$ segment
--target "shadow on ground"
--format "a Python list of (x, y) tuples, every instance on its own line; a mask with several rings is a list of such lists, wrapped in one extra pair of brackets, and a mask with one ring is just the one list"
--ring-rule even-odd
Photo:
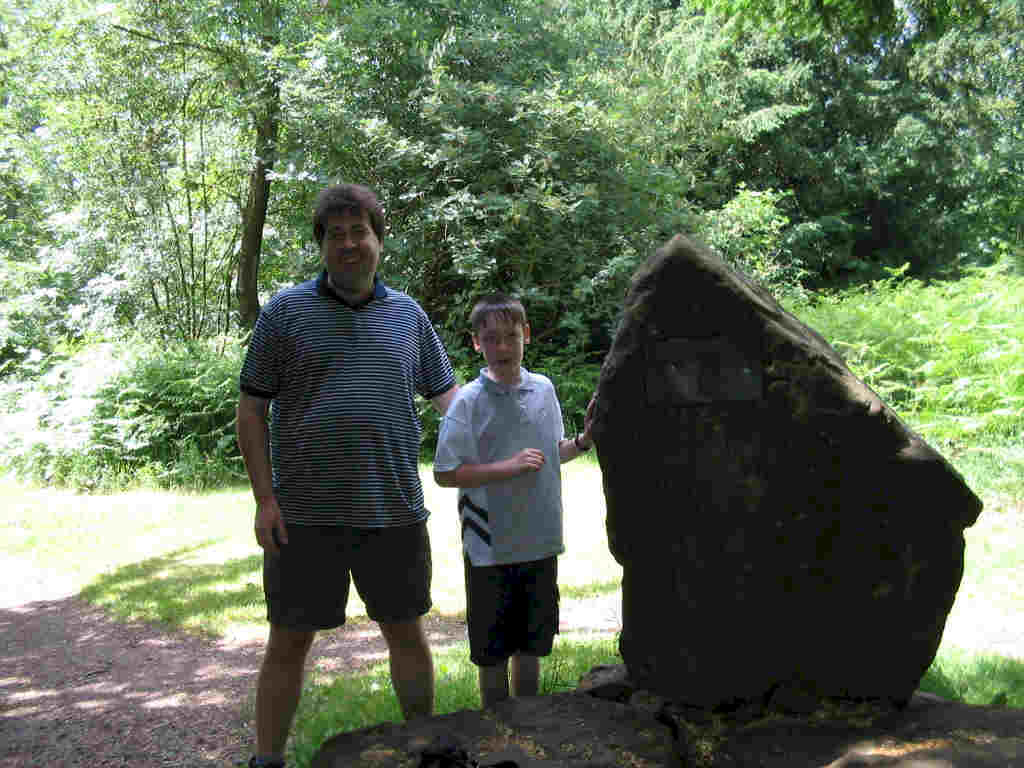
[[(118, 621), (78, 596), (30, 602), (0, 610), (0, 767), (104, 765), (187, 765), (199, 768), (229, 765), (247, 756), (251, 742), (251, 692), (262, 655), (263, 639), (241, 642), (217, 641), (147, 623)], [(386, 659), (386, 649), (374, 624), (356, 622), (317, 638), (310, 663), (339, 675)], [(465, 635), (462, 620), (431, 616), (426, 622), (432, 644), (456, 642)], [(157, 564), (148, 560), (139, 571), (127, 566), (112, 577), (126, 586), (131, 576), (154, 570)]]
[(151, 616), (170, 627), (198, 628), (209, 632), (218, 616), (245, 613), (257, 616), (263, 613), (262, 555), (253, 555), (219, 562), (203, 563), (194, 561), (194, 556), (221, 542), (209, 540), (137, 562), (122, 566), (100, 576), (82, 590), (81, 596), (91, 603), (109, 607), (120, 616)]

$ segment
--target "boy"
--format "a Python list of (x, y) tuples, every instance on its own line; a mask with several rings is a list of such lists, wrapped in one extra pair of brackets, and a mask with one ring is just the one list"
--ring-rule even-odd
[(491, 294), (478, 300), (470, 315), (473, 345), (487, 363), (476, 380), (460, 389), (442, 420), (434, 466), (435, 481), (442, 487), (458, 487), (463, 543), (471, 661), (478, 665), (482, 704), (485, 708), (510, 696), (538, 695), (540, 658), (549, 654), (558, 625), (557, 557), (563, 550), (560, 465), (591, 449), (592, 401), (586, 412), (583, 432), (570, 439), (564, 437), (561, 409), (549, 378), (522, 369), (523, 351), (531, 336), (522, 302), (505, 294)]

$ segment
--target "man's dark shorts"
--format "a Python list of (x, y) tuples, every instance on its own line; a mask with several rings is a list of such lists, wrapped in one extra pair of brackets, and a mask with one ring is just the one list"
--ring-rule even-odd
[(468, 625), (471, 661), (478, 666), (491, 666), (501, 663), (516, 653), (545, 657), (551, 653), (554, 636), (558, 632), (559, 614), (559, 595), (557, 583), (557, 557), (521, 563), (492, 566), (474, 566), (464, 557)]
[(341, 526), (287, 526), (288, 544), (282, 546), (280, 556), (264, 555), (264, 587), (269, 621), (274, 625), (300, 630), (330, 629), (344, 624), (351, 576), (372, 620), (386, 623), (408, 621), (425, 614), (431, 606), (430, 590), (432, 570), (429, 535), (424, 521), (410, 526), (382, 528), (357, 528)]

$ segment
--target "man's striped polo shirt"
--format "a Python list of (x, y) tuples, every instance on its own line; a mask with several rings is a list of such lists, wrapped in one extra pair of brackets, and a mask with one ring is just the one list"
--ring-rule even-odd
[(347, 305), (328, 285), (325, 271), (317, 278), (277, 293), (260, 312), (240, 376), (240, 390), (250, 395), (271, 400), (270, 450), (274, 487), (286, 524), (380, 527), (410, 524), (427, 518), (418, 468), (421, 429), (415, 405), (416, 392), (429, 399), (450, 390), (456, 383), (445, 349), (423, 309), (408, 295), (389, 288), (375, 278), (374, 293), (368, 302), (355, 307)]

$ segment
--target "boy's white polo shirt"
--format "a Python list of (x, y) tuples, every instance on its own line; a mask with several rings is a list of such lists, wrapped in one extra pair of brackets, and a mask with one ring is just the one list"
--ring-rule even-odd
[(552, 383), (547, 377), (521, 369), (520, 385), (509, 389), (489, 378), (482, 369), (478, 378), (460, 389), (441, 422), (434, 469), (440, 472), (453, 471), (463, 464), (487, 464), (507, 459), (524, 449), (533, 448), (544, 451), (545, 462), (540, 470), (477, 488), (458, 490), (464, 550), (474, 567), (533, 561), (560, 554), (564, 551), (563, 536), (559, 444), (564, 434), (561, 410)]

